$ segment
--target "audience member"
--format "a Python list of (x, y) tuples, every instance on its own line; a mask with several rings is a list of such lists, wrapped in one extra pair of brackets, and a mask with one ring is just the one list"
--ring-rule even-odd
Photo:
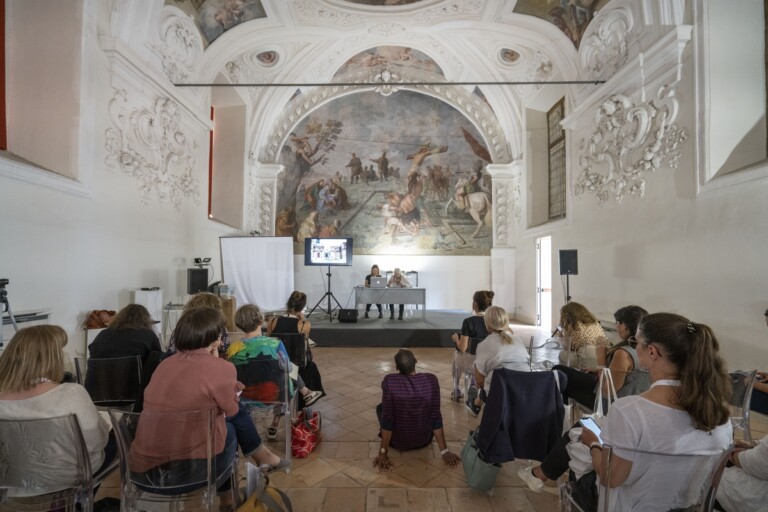
[[(617, 331), (621, 342), (609, 349), (606, 355), (606, 362), (611, 374), (618, 397), (634, 395), (644, 392), (651, 386), (648, 373), (640, 370), (634, 336), (639, 322), (649, 312), (638, 306), (631, 305), (621, 308), (614, 313)], [(589, 368), (583, 371), (563, 365), (557, 365), (553, 368), (563, 371), (568, 377), (566, 386), (562, 389), (564, 400), (572, 398), (587, 408), (593, 408), (596, 397), (596, 389), (600, 368)], [(604, 387), (603, 392), (607, 394), (608, 388)]]
[[(267, 331), (270, 336), (276, 333), (281, 334), (293, 334), (300, 333), (304, 335), (307, 343), (308, 363), (305, 367), (299, 367), (299, 371), (307, 387), (320, 392), (324, 395), (321, 377), (317, 366), (311, 359), (311, 351), (309, 347), (316, 345), (309, 337), (311, 329), (311, 323), (304, 319), (303, 310), (306, 307), (307, 297), (305, 293), (298, 291), (293, 291), (286, 302), (286, 315), (272, 317), (267, 324)], [(297, 360), (292, 363), (298, 364)]]
[[(366, 276), (364, 283), (365, 287), (370, 287), (370, 283), (371, 277), (380, 277), (380, 272), (378, 264), (374, 264), (371, 268), (371, 273)], [(369, 319), (369, 314), (372, 304), (366, 304), (365, 314), (364, 317)], [(382, 304), (376, 304), (379, 314), (378, 318), (380, 319), (383, 317), (382, 308)]]
[(764, 436), (759, 443), (752, 445), (738, 440), (730, 461), (733, 465), (725, 469), (717, 492), (717, 503), (716, 510), (722, 510), (726, 512), (733, 512), (766, 510), (768, 503), (768, 436)]
[[(762, 414), (768, 415), (768, 372), (759, 371), (757, 374), (757, 379), (754, 385), (750, 405), (750, 409), (758, 412)], [(768, 325), (768, 309), (766, 309), (764, 315), (766, 325)]]
[(583, 429), (581, 442), (589, 447), (595, 472), (601, 481), (611, 488), (612, 509), (617, 510), (660, 510), (683, 509), (695, 503), (680, 503), (681, 491), (689, 488), (699, 469), (688, 459), (671, 459), (661, 466), (654, 464), (654, 458), (637, 455), (637, 451), (667, 454), (714, 454), (730, 447), (733, 435), (727, 402), (730, 386), (723, 359), (719, 355), (719, 344), (710, 328), (703, 324), (698, 324), (676, 314), (656, 313), (644, 317), (640, 322), (636, 335), (640, 366), (649, 370), (652, 384), (647, 393), (618, 399), (613, 405), (602, 433), (605, 443), (617, 447), (609, 468), (599, 438), (589, 429)]
[(473, 372), (473, 367), (478, 344), (489, 335), (485, 325), (484, 316), (485, 310), (492, 305), (494, 291), (476, 291), (473, 296), (472, 307), (473, 315), (463, 320), (460, 333), (453, 333), (452, 339), (456, 345), (456, 353), (454, 358), (452, 371), (453, 377), (453, 389), (451, 393), (452, 400), (463, 401), (463, 394), (460, 388), (461, 377), (469, 372)]
[[(257, 464), (267, 464), (274, 470), (290, 467), (290, 461), (278, 457), (263, 444), (251, 418), (239, 402), (238, 397), (244, 386), (237, 381), (235, 365), (218, 357), (224, 320), (220, 312), (214, 308), (197, 307), (183, 313), (174, 330), (177, 352), (160, 363), (145, 392), (144, 413), (180, 411), (187, 412), (215, 409), (217, 413), (215, 427), (215, 445), (217, 482), (232, 462), (238, 443), (244, 456), (253, 458)], [(187, 449), (180, 450), (177, 442), (173, 443), (178, 451), (166, 454), (167, 439), (176, 438), (180, 433), (172, 429), (154, 430), (143, 426), (140, 420), (132, 450), (142, 472), (172, 461), (202, 458), (200, 447), (206, 445), (205, 432), (189, 431), (183, 436)], [(221, 495), (223, 506), (231, 505), (229, 493)], [(229, 481), (217, 486), (221, 492), (228, 489)], [(181, 452), (188, 457), (179, 457)]]
[(485, 311), (484, 320), (489, 335), (477, 347), (477, 352), (474, 364), (474, 376), (479, 394), (475, 388), (471, 388), (466, 403), (467, 408), (474, 417), (478, 415), (490, 389), (493, 370), (502, 367), (514, 370), (528, 371), (528, 354), (524, 345), (515, 342), (510, 327), (507, 313), (502, 307), (492, 306)]
[(437, 377), (432, 373), (416, 373), (416, 358), (410, 350), (400, 349), (395, 356), (395, 363), (398, 373), (386, 375), (382, 383), (382, 403), (377, 406), (376, 410), (381, 430), (381, 441), (379, 453), (372, 463), (374, 467), (385, 471), (391, 468), (392, 464), (388, 457), (388, 451), (390, 447), (401, 450), (409, 450), (423, 447), (431, 444), (432, 438), (436, 438), (443, 462), (454, 469), (461, 459), (449, 450), (446, 444), (440, 407), (440, 391)]
[[(390, 288), (412, 288), (411, 284), (399, 268), (395, 268), (393, 274), (386, 285)], [(398, 320), (403, 320), (404, 304), (399, 304), (399, 311)], [(390, 314), (390, 320), (394, 318), (394, 304), (389, 304)]]
[[(262, 335), (262, 325), (264, 321), (264, 317), (257, 305), (248, 304), (241, 307), (235, 312), (235, 324), (245, 334), (241, 340), (231, 343), (227, 355), (227, 359), (237, 366), (246, 364), (252, 359), (265, 360), (276, 360), (288, 365), (288, 370), (291, 374), (292, 383), (302, 396), (306, 406), (310, 406), (323, 396), (320, 391), (313, 391), (306, 387), (296, 367), (291, 363), (285, 347), (280, 339)], [(282, 411), (276, 406), (272, 424), (268, 429), (267, 438), (273, 440), (277, 438), (278, 426)], [(241, 398), (250, 399), (258, 401), (260, 397), (258, 389), (250, 389), (250, 382), (244, 382), (245, 386)]]
[(582, 351), (587, 346), (596, 346), (597, 366), (604, 366), (607, 342), (602, 327), (596, 317), (584, 306), (575, 302), (569, 302), (560, 308), (560, 323), (555, 336), (563, 338), (563, 349), (560, 354), (560, 364), (576, 367), (582, 366)]
[(129, 304), (119, 311), (108, 327), (100, 332), (88, 348), (90, 357), (101, 358), (111, 358), (141, 355), (143, 364), (151, 352), (158, 352), (162, 351), (159, 339), (152, 327), (156, 324), (145, 307), (138, 304)]
[[(40, 419), (53, 418), (73, 414), (77, 417), (89, 455), (91, 467), (94, 473), (109, 465), (116, 455), (117, 447), (114, 437), (110, 435), (108, 425), (102, 418), (84, 388), (78, 384), (61, 382), (64, 375), (63, 348), (67, 342), (66, 332), (60, 326), (41, 325), (20, 329), (12, 338), (0, 356), (0, 419)], [(45, 454), (46, 470), (36, 475), (36, 484), (45, 488), (59, 488), (76, 484), (73, 480), (79, 473), (76, 469), (78, 462), (71, 451), (61, 445), (61, 451)]]
[[(718, 353), (719, 345), (708, 326), (691, 322), (680, 316), (666, 313), (646, 315), (640, 320), (636, 333), (639, 367), (649, 370), (652, 387), (642, 394), (620, 398), (613, 405), (602, 433), (604, 441), (613, 446), (642, 451), (671, 454), (714, 453), (729, 446), (733, 435), (727, 405), (728, 383), (723, 361)], [(679, 507), (680, 503), (670, 503), (671, 496), (687, 486), (690, 473), (674, 464), (649, 471), (651, 462), (647, 457), (638, 457), (625, 450), (617, 450), (614, 455), (613, 470), (608, 476), (602, 460), (602, 447), (595, 434), (584, 428), (580, 440), (589, 447), (596, 472), (587, 473), (577, 483), (577, 495), (594, 499), (597, 491), (594, 484), (598, 475), (603, 482), (610, 476), (611, 487), (616, 487), (613, 510), (668, 510)], [(533, 491), (540, 492), (545, 481), (558, 479), (569, 467), (569, 457), (566, 447), (569, 442), (569, 432), (565, 434), (539, 467), (518, 469), (518, 475)], [(588, 509), (593, 509), (595, 503), (580, 503)], [(633, 508), (629, 503), (639, 504), (639, 508)]]
[[(184, 307), (184, 312), (200, 307), (211, 308), (219, 312), (224, 320), (223, 306), (219, 296), (208, 292), (198, 292), (191, 297)], [(219, 346), (219, 355), (225, 358), (229, 345), (229, 341), (225, 323), (221, 335), (221, 343)], [(176, 352), (175, 329), (171, 336), (169, 344), (168, 356)]]

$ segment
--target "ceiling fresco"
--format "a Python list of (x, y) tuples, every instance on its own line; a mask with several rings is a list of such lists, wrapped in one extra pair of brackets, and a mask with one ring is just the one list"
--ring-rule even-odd
[(206, 45), (211, 43), (228, 30), (242, 23), (252, 20), (266, 17), (266, 13), (260, 0), (166, 0), (166, 5), (175, 5), (194, 17), (196, 24), (200, 30)]
[(424, 71), (435, 74), (443, 75), (443, 72), (434, 60), (422, 52), (409, 47), (393, 46), (383, 46), (366, 50), (355, 55), (342, 65), (334, 76), (338, 76), (359, 70), (387, 68), (391, 71), (395, 71), (399, 68)]
[(490, 157), (479, 133), (468, 119), (453, 107), (433, 97), (410, 91), (398, 91), (388, 96), (367, 92), (347, 95), (318, 108), (297, 125), (283, 147), (279, 163), (285, 166), (278, 183), (278, 212), (275, 228), (275, 235), (295, 237), (297, 254), (302, 252), (304, 238), (320, 236), (354, 236), (356, 254), (426, 254), (489, 255), (492, 244), (491, 181), (484, 169)]
[(514, 8), (514, 12), (538, 17), (552, 23), (560, 29), (573, 43), (578, 48), (582, 37), (589, 23), (594, 17), (598, 10), (608, 4), (610, 0), (518, 0)]

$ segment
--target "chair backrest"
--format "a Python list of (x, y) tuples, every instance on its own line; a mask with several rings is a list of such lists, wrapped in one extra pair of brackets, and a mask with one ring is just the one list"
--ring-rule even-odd
[(260, 355), (244, 362), (235, 364), (237, 375), (237, 380), (245, 385), (241, 395), (241, 401), (257, 402), (263, 404), (289, 403), (292, 392), (292, 388), (288, 369), (290, 364), (280, 352), (277, 359)]
[(131, 405), (139, 399), (143, 388), (142, 365), (141, 356), (136, 356), (109, 358), (88, 358), (85, 364), (85, 372), (81, 366), (84, 361), (79, 358), (75, 360), (78, 377), (78, 381), (82, 383), (96, 406), (103, 407), (118, 407)]
[[(542, 340), (532, 335), (530, 339), (528, 347), (529, 365), (529, 370), (534, 371), (534, 363), (538, 358), (533, 351), (540, 350), (544, 351), (549, 349), (557, 351), (561, 350), (561, 344), (559, 340), (550, 338), (546, 338)], [(540, 370), (550, 370), (544, 363), (539, 367), (538, 363), (535, 369)], [(544, 361), (549, 361), (545, 357)]]
[(83, 490), (90, 486), (92, 492), (93, 478), (89, 455), (77, 416), (72, 415), (41, 419), (0, 419), (0, 489), (5, 489), (7, 496), (37, 496), (67, 489)]
[(215, 459), (215, 423), (218, 412), (214, 409), (184, 412), (147, 412), (136, 413), (110, 409), (109, 414), (118, 443), (124, 502), (131, 503), (139, 499), (149, 501), (175, 501), (168, 497), (186, 494), (196, 489), (203, 489), (207, 508), (211, 507), (216, 493), (216, 476)]
[[(713, 510), (716, 493), (722, 474), (733, 447), (707, 454), (674, 454), (622, 449), (604, 444), (604, 462), (607, 461), (606, 471), (609, 475), (617, 457), (633, 461), (633, 466), (627, 479), (621, 486), (611, 487), (600, 481), (598, 510), (602, 512), (625, 510), (673, 510), (689, 512), (709, 512)], [(632, 492), (633, 482), (642, 482), (643, 490), (652, 488), (652, 492)]]
[(284, 345), (292, 363), (296, 365), (301, 369), (305, 369), (311, 360), (311, 357), (306, 337), (303, 333), (280, 333), (274, 332), (269, 335), (271, 336), (280, 339)]
[(751, 399), (757, 375), (757, 370), (751, 371), (736, 371), (729, 374), (732, 385), (732, 392), (730, 402), (732, 412), (731, 421), (734, 430), (742, 431), (744, 440), (748, 442), (752, 441), (750, 422), (750, 415)]

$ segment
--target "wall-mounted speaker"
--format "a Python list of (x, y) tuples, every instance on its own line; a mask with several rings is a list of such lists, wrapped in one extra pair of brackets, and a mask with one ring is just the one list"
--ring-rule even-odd
[(187, 268), (187, 293), (190, 295), (203, 291), (207, 291), (208, 285), (208, 268)]
[(578, 261), (577, 250), (560, 250), (559, 253), (560, 275), (578, 275)]

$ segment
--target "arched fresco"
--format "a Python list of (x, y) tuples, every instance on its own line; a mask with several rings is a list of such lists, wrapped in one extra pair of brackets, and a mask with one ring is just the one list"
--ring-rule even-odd
[(490, 157), (475, 127), (455, 108), (435, 98), (412, 91), (401, 90), (386, 97), (371, 91), (344, 96), (315, 110), (297, 125), (282, 148), (280, 162), (285, 167), (278, 180), (278, 212), (274, 234), (295, 237), (297, 254), (302, 251), (301, 241), (307, 236), (351, 236), (355, 238), (355, 254), (423, 254), (488, 255), (492, 246), (491, 181), (484, 168)]
[(266, 17), (266, 13), (260, 0), (166, 0), (166, 4), (176, 6), (193, 16), (206, 44), (210, 44), (226, 31), (242, 23), (252, 20)]
[(434, 60), (422, 52), (409, 47), (393, 46), (382, 46), (363, 51), (348, 59), (339, 69), (334, 76), (338, 77), (347, 73), (354, 71), (386, 67), (391, 71), (396, 71), (400, 68), (408, 68), (408, 71), (422, 71), (433, 74), (444, 76), (443, 71)]
[(514, 12), (538, 17), (552, 23), (560, 29), (573, 43), (578, 48), (582, 37), (588, 25), (594, 17), (598, 10), (605, 6), (611, 0), (518, 0), (514, 8)]
[(347, 2), (357, 4), (373, 6), (391, 6), (406, 5), (416, 3), (423, 0), (346, 0)]

